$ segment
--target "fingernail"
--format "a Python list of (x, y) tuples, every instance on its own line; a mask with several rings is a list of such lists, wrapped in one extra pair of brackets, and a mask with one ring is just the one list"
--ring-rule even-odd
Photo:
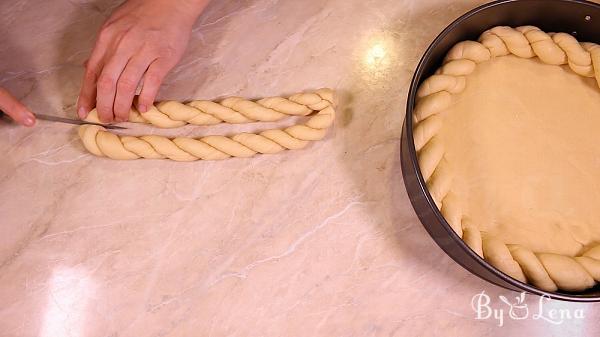
[(35, 118), (32, 116), (27, 116), (24, 120), (24, 125), (27, 126), (33, 126), (35, 123)]
[(147, 108), (146, 105), (140, 104), (138, 108), (141, 113), (143, 113), (147, 112)]
[(86, 116), (87, 111), (86, 110), (84, 107), (80, 107), (78, 110), (78, 114), (79, 118), (84, 119)]

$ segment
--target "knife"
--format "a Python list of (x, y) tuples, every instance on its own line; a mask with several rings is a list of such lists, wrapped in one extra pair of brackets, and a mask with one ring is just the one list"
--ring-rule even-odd
[[(38, 119), (47, 121), (63, 123), (78, 125), (97, 125), (103, 127), (107, 129), (128, 129), (120, 126), (112, 125), (107, 125), (99, 123), (92, 122), (88, 122), (83, 120), (78, 120), (61, 117), (41, 114), (35, 114), (35, 117)], [(0, 119), (6, 114), (0, 109)]]

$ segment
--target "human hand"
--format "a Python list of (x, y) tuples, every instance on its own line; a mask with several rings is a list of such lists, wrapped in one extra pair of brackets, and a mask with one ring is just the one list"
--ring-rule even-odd
[(35, 125), (35, 116), (29, 109), (13, 96), (5, 89), (0, 87), (0, 109), (5, 113), (11, 117), (14, 121), (22, 125), (27, 126), (31, 126)]
[(210, 0), (128, 0), (114, 11), (101, 29), (92, 53), (86, 64), (86, 69), (77, 105), (79, 118), (84, 119), (95, 105), (101, 122), (127, 121), (138, 85), (143, 80), (141, 92), (137, 102), (137, 107), (140, 112), (146, 112), (153, 103), (162, 82), (167, 73), (175, 66), (182, 56), (187, 46), (193, 23)]

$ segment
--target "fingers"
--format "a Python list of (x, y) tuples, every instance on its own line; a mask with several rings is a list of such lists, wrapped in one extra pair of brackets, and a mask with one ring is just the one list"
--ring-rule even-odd
[(103, 27), (87, 65), (77, 106), (78, 115), (84, 119), (92, 108), (97, 108), (99, 118), (102, 122), (123, 121), (128, 119), (138, 84), (142, 78), (143, 85), (141, 95), (136, 104), (141, 112), (145, 112), (153, 103), (162, 82), (167, 73), (180, 59), (189, 36), (189, 27), (185, 22), (171, 26), (152, 20), (141, 20), (140, 18), (149, 17), (162, 19), (168, 23), (171, 16), (163, 11), (171, 6), (161, 7), (168, 2), (160, 2), (160, 9), (155, 8), (149, 11), (147, 7), (128, 6), (124, 5), (112, 15)]
[[(111, 122), (115, 116), (120, 121), (125, 121), (128, 117), (128, 113), (121, 109), (115, 112), (114, 108), (117, 91), (117, 85), (131, 57), (141, 44), (134, 36), (120, 35), (124, 33), (113, 33), (113, 30), (109, 28), (103, 28), (98, 38), (90, 59), (86, 63), (86, 69), (78, 103), (78, 114), (83, 120), (94, 106), (97, 108), (99, 119), (103, 122)], [(134, 81), (134, 79), (124, 78), (123, 90), (128, 87), (127, 81)], [(151, 62), (147, 61), (146, 67)], [(141, 72), (145, 71), (145, 67)]]
[(97, 82), (97, 86), (96, 107), (98, 112), (98, 116), (101, 121), (105, 123), (112, 122), (114, 115), (114, 110), (113, 110), (116, 93), (117, 82), (126, 66), (128, 61), (129, 55), (124, 55), (114, 55), (107, 65), (103, 68)]
[(164, 78), (173, 65), (167, 63), (161, 59), (156, 59), (149, 67), (144, 76), (143, 85), (138, 101), (138, 110), (143, 113), (147, 111), (149, 106), (153, 104), (161, 84)]
[(85, 119), (87, 115), (91, 110), (95, 103), (96, 91), (96, 80), (99, 74), (98, 75), (99, 69), (88, 65), (86, 68), (79, 96), (77, 103), (77, 113), (80, 119)]
[(2, 88), (0, 88), (0, 109), (10, 116), (14, 121), (22, 125), (29, 126), (35, 125), (35, 117), (33, 113), (13, 96), (9, 92)]
[(153, 60), (146, 55), (150, 55), (143, 52), (136, 55), (129, 61), (119, 79), (117, 83), (116, 91), (116, 95), (114, 103), (114, 110), (115, 116), (118, 121), (124, 121), (128, 119), (130, 111), (136, 91), (142, 77)]
[(89, 60), (85, 64), (85, 72), (77, 104), (77, 111), (78, 115), (81, 119), (85, 118), (95, 105), (96, 101), (96, 84), (103, 66), (102, 62), (108, 50), (111, 33), (108, 31), (102, 31), (99, 35)]

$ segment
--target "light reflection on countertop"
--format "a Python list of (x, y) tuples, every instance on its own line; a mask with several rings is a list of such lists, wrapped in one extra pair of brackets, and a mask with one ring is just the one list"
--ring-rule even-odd
[(400, 51), (403, 46), (404, 41), (394, 36), (393, 32), (385, 30), (379, 30), (377, 31), (368, 31), (359, 41), (358, 46), (355, 50), (356, 70), (365, 86), (375, 88), (379, 85), (392, 82), (397, 78), (392, 74), (399, 74), (404, 63), (399, 59)]
[(84, 331), (86, 320), (93, 321), (94, 317), (89, 314), (93, 311), (88, 306), (88, 298), (95, 298), (94, 282), (85, 270), (74, 268), (58, 268), (54, 269), (48, 282), (47, 295), (47, 304), (45, 309), (39, 336), (44, 337), (69, 336), (85, 336)]
[(397, 54), (398, 55), (397, 49), (398, 47), (397, 41), (391, 34), (384, 32), (383, 33), (379, 33), (369, 37), (364, 50), (363, 66), (367, 73), (371, 74), (375, 79), (384, 76), (390, 69), (393, 65), (394, 62), (398, 62)]

